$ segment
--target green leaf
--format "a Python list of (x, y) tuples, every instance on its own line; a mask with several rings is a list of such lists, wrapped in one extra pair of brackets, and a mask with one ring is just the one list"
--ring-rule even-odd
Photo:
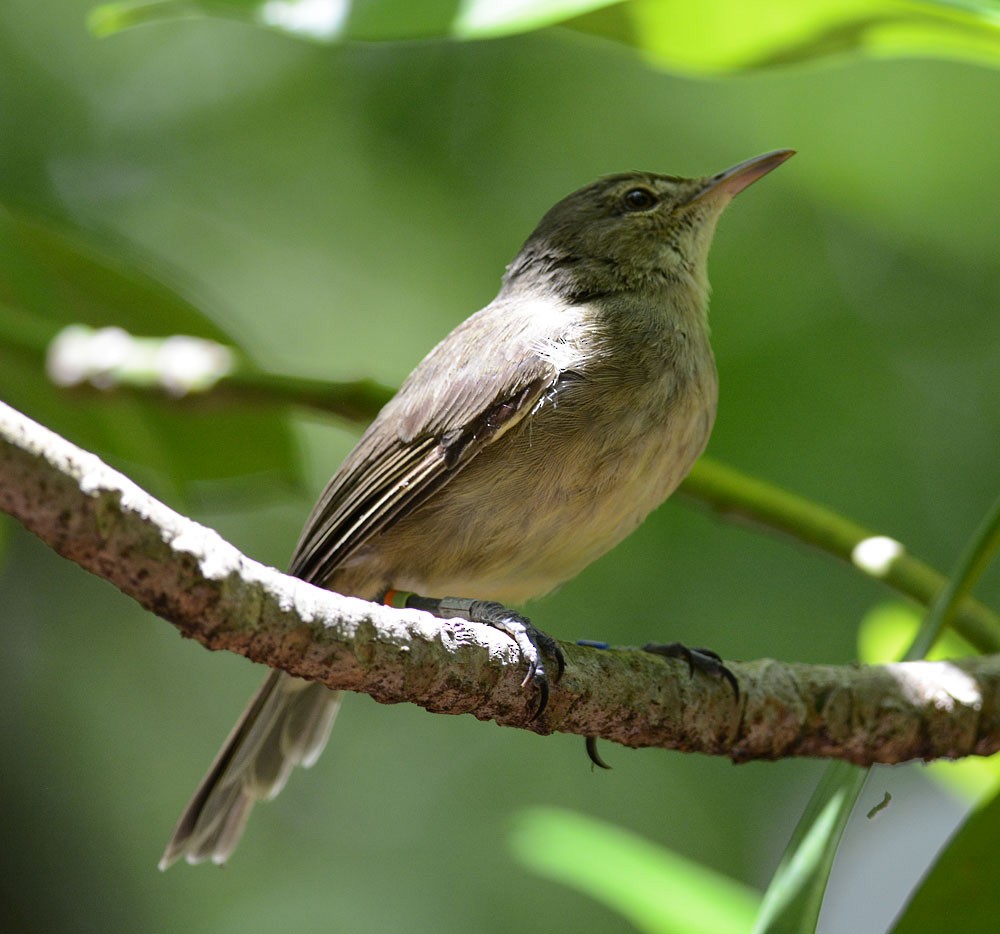
[(753, 930), (757, 934), (782, 934), (815, 931), (816, 925), (836, 851), (848, 820), (869, 772), (844, 762), (834, 762), (827, 768), (796, 828), (764, 898), (760, 915)]
[(986, 3), (919, 0), (763, 0), (751, 4), (740, 0), (704, 0), (698, 3), (651, 0), (635, 0), (578, 20), (570, 25), (637, 47), (657, 65), (677, 71), (700, 74), (750, 70), (847, 57), (931, 57), (960, 59), (995, 65), (1000, 64), (1000, 15), (995, 5)]
[(1000, 833), (1000, 797), (994, 796), (987, 805), (977, 810), (953, 838), (906, 908), (894, 930), (898, 934), (935, 934), (942, 931), (953, 931), (969, 934), (995, 932), (998, 926), (996, 891), (996, 881), (1000, 876), (1000, 849), (996, 846)]
[[(299, 479), (298, 453), (283, 409), (273, 405), (218, 410), (179, 402), (164, 395), (118, 391), (110, 395), (57, 388), (45, 373), (46, 352), (51, 340), (68, 325), (116, 326), (141, 335), (185, 334), (233, 344), (233, 340), (194, 307), (163, 284), (110, 257), (99, 254), (80, 240), (42, 222), (0, 208), (0, 398), (84, 447), (127, 464), (130, 474), (143, 473), (142, 483), (167, 483), (181, 494), (193, 493), (193, 484), (261, 475), (293, 484)], [(144, 467), (156, 471), (146, 476)]]
[(622, 829), (583, 815), (556, 808), (531, 808), (520, 814), (509, 841), (515, 858), (536, 873), (569, 886), (613, 909), (641, 930), (661, 934), (701, 931), (741, 934), (751, 927), (759, 902), (758, 893), (722, 875), (654, 845)]
[(635, 47), (658, 66), (683, 73), (706, 74), (758, 69), (848, 56), (953, 58), (995, 65), (1000, 61), (1000, 15), (995, 4), (970, 0), (817, 0), (805, 4), (795, 0), (702, 0), (696, 4), (683, 0), (506, 0), (411, 0), (238, 0), (121, 0), (96, 6), (89, 17), (90, 30), (101, 36), (142, 24), (202, 16), (225, 17), (272, 28), (304, 38), (328, 42), (349, 40), (386, 41), (433, 38), (480, 39), (521, 33), (559, 24)]

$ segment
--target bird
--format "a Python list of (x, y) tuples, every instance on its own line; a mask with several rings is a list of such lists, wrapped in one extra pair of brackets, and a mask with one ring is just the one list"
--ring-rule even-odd
[[(375, 601), (406, 605), (494, 626), (515, 640), (529, 669), (524, 685), (538, 689), (540, 713), (563, 661), (555, 641), (510, 607), (550, 592), (623, 540), (679, 485), (707, 444), (716, 414), (718, 383), (708, 324), (708, 255), (718, 218), (733, 197), (794, 154), (785, 148), (757, 156), (711, 176), (687, 178), (643, 171), (605, 176), (563, 198), (545, 214), (509, 265), (494, 300), (460, 324), (428, 353), (370, 425), (329, 482), (309, 515), (289, 566), (289, 573), (327, 589)], [(163, 870), (179, 859), (224, 863), (234, 851), (255, 802), (274, 798), (295, 766), (311, 767), (325, 746), (340, 704), (340, 693), (276, 670), (267, 676), (184, 809), (159, 864)]]

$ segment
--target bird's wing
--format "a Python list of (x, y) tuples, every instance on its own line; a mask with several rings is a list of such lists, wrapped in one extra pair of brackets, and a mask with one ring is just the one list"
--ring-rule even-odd
[(535, 334), (538, 328), (523, 310), (498, 300), (460, 325), (425, 358), (375, 420), (326, 487), (307, 522), (288, 572), (321, 585), (353, 552), (385, 528), (417, 508), (459, 472), (480, 451), (525, 417), (540, 403), (559, 377), (559, 367), (551, 354), (540, 350)]

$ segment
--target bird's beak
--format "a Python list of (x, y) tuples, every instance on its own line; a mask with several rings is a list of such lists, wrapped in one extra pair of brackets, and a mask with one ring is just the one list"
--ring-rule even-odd
[(771, 171), (795, 154), (794, 150), (784, 149), (767, 153), (742, 162), (720, 173), (705, 179), (702, 187), (687, 202), (692, 203), (707, 197), (715, 198), (721, 196), (728, 200)]

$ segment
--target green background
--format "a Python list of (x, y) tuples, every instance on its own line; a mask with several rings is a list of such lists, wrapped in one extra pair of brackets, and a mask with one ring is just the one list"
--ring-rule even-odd
[[(83, 28), (88, 2), (9, 0), (0, 8), (0, 199), (172, 284), (268, 367), (332, 379), (372, 376), (395, 385), (446, 330), (493, 296), (505, 263), (551, 203), (599, 174), (636, 168), (690, 175), (711, 173), (764, 150), (792, 146), (800, 155), (739, 198), (720, 225), (712, 258), (714, 340), (722, 382), (719, 420), (709, 449), (715, 457), (809, 496), (896, 538), (938, 567), (948, 568), (995, 493), (1000, 437), (1000, 172), (1000, 77), (995, 70), (950, 62), (846, 60), (725, 80), (691, 80), (655, 71), (625, 49), (565, 30), (472, 44), (316, 46), (230, 22), (195, 21), (148, 27), (96, 41)], [(327, 755), (257, 813), (228, 867), (154, 869), (175, 817), (262, 673), (240, 658), (205, 652), (101, 582), (56, 557), (5, 519), (0, 672), (2, 882), (12, 930), (625, 931), (619, 916), (518, 866), (507, 835), (525, 805), (552, 804), (600, 817), (762, 889), (822, 766), (807, 761), (734, 766), (724, 760), (601, 746), (614, 771), (592, 772), (576, 737), (548, 738), (349, 696)], [(601, 638), (620, 643), (681, 639), (735, 657), (843, 663), (854, 658), (858, 620), (885, 592), (847, 568), (676, 502), (664, 507), (618, 550), (530, 610), (541, 626), (562, 638)], [(862, 800), (863, 811), (893, 791), (892, 807), (849, 831), (826, 910), (828, 930), (882, 930), (964, 807), (914, 767), (879, 771)], [(303, 479), (279, 472), (183, 485), (142, 461), (114, 463), (260, 560), (284, 565), (312, 499), (357, 434), (334, 423), (299, 416), (293, 426)], [(250, 422), (220, 426), (221, 451), (274, 440)], [(116, 418), (100, 401), (67, 399), (60, 429), (73, 439), (73, 417)], [(0, 394), (44, 419), (9, 371), (0, 374)], [(996, 573), (979, 593), (1000, 604)]]

